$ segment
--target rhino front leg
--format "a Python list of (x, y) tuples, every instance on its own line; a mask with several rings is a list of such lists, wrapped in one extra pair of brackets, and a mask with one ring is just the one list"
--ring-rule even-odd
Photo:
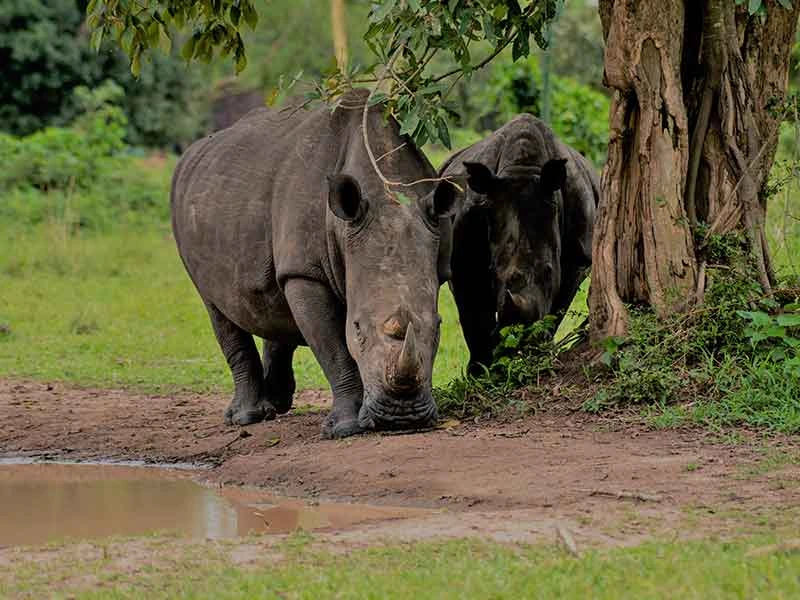
[(483, 214), (478, 212), (465, 214), (458, 223), (454, 231), (453, 252), (451, 263), (452, 276), (451, 287), (458, 311), (463, 334), (470, 354), (467, 370), (468, 374), (475, 377), (482, 375), (491, 364), (496, 341), (494, 334), (496, 327), (496, 303), (488, 244), (488, 225)]
[(289, 411), (292, 405), (292, 401), (296, 386), (292, 365), (293, 356), (296, 346), (288, 344), (264, 340), (263, 345), (263, 365), (265, 392), (268, 401), (274, 407), (278, 414), (283, 414)]
[(347, 348), (345, 334), (346, 310), (325, 286), (312, 280), (291, 279), (284, 285), (284, 292), (295, 320), (304, 338), (312, 350), (332, 388), (333, 396), (333, 409), (323, 424), (322, 433), (325, 438), (341, 438), (364, 431), (358, 424), (358, 414), (363, 400), (363, 385), (356, 365)]
[(243, 426), (274, 418), (277, 410), (264, 398), (264, 373), (261, 361), (252, 336), (237, 326), (212, 304), (206, 304), (215, 335), (232, 373), (235, 389), (234, 396), (224, 415), (226, 424)]

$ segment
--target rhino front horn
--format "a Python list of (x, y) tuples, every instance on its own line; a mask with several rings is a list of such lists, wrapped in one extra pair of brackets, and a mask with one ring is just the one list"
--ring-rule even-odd
[(407, 327), (403, 346), (398, 357), (394, 375), (392, 383), (397, 387), (401, 387), (405, 388), (417, 385), (422, 366), (416, 346), (414, 328), (410, 322)]

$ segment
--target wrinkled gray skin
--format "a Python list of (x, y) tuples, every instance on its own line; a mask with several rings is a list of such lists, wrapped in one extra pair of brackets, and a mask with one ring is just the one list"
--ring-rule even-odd
[[(431, 392), (431, 371), (439, 340), (438, 287), (449, 275), (449, 253), (450, 225), (448, 215), (456, 196), (451, 184), (420, 183), (401, 190), (412, 202), (403, 205), (390, 196), (369, 162), (360, 127), (366, 93), (361, 89), (345, 95), (337, 110), (291, 111), (254, 110), (233, 125), (190, 146), (175, 170), (172, 191), (172, 222), (179, 253), (209, 313), (216, 337), (232, 372), (236, 393), (224, 416), (228, 424), (248, 425), (290, 410), (295, 386), (291, 360), (297, 345), (309, 345), (333, 388), (333, 409), (322, 427), (325, 437), (343, 437), (366, 429), (428, 426), (438, 417)], [(369, 142), (387, 180), (407, 183), (436, 176), (428, 161), (400, 132), (395, 120), (385, 121), (378, 106), (368, 111)], [(250, 334), (264, 338), (263, 364)]]
[(543, 122), (528, 114), (521, 114), (483, 140), (449, 158), (440, 171), (443, 176), (466, 179), (467, 187), (454, 218), (451, 287), (455, 297), (466, 342), (470, 351), (469, 374), (481, 374), (483, 365), (490, 365), (500, 328), (510, 324), (534, 322), (549, 314), (555, 314), (559, 322), (572, 301), (591, 263), (592, 227), (600, 190), (599, 179), (592, 165), (576, 151), (559, 141)]

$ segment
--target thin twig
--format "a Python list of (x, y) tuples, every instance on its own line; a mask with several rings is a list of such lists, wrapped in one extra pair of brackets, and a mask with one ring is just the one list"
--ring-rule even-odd
[(388, 151), (381, 155), (382, 156), (377, 157), (376, 162), (380, 162), (382, 159), (400, 150), (406, 146), (407, 145), (404, 141), (404, 143)]
[(568, 530), (562, 526), (558, 524), (556, 531), (558, 538), (568, 553), (577, 558), (579, 558), (580, 554), (574, 539)]
[(370, 144), (367, 125), (368, 121), (368, 114), (371, 100), (386, 78), (386, 72), (391, 73), (391, 68), (398, 57), (402, 46), (395, 51), (387, 64), (386, 69), (382, 74), (377, 84), (372, 90), (363, 105), (362, 120), (362, 136), (368, 156), (374, 170), (388, 191), (390, 187), (411, 187), (420, 183), (448, 181), (460, 191), (464, 191), (462, 187), (449, 177), (424, 178), (407, 183), (396, 181), (391, 181), (385, 177), (379, 167), (375, 156)]
[(595, 489), (582, 489), (578, 491), (588, 493), (589, 496), (597, 496), (623, 500), (633, 500), (641, 502), (663, 502), (663, 497), (656, 494), (651, 494), (639, 492), (621, 491), (614, 491)]

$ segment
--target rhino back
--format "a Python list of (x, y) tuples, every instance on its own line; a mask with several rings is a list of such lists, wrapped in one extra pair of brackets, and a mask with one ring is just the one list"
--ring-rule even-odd
[(325, 195), (327, 174), (331, 172), (338, 159), (335, 146), (319, 142), (323, 137), (335, 135), (329, 119), (321, 111), (288, 113), (257, 108), (231, 127), (197, 142), (189, 148), (177, 166), (173, 180), (172, 201), (173, 230), (182, 260), (204, 301), (212, 303), (230, 319), (247, 331), (271, 339), (296, 338), (299, 334), (279, 285), (281, 274), (288, 272), (315, 279), (326, 279)]

